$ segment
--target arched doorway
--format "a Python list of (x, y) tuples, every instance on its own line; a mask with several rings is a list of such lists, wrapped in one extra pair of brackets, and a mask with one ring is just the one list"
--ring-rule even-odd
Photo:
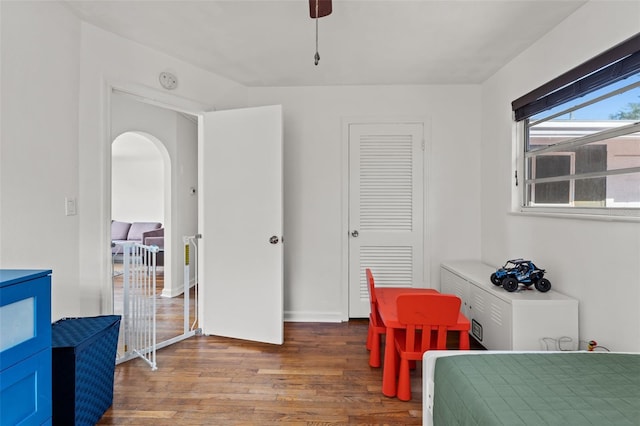
[[(170, 208), (171, 204), (171, 167), (169, 155), (165, 146), (159, 139), (149, 133), (137, 131), (128, 131), (117, 136), (112, 142), (111, 181), (111, 220), (128, 223), (159, 223), (162, 228), (166, 228), (165, 233), (167, 240), (170, 234), (171, 222)], [(158, 273), (162, 276), (164, 285), (170, 285), (171, 275), (163, 273), (170, 270), (170, 263), (164, 261), (169, 258), (170, 244), (162, 244), (163, 253), (158, 258)]]
[(167, 174), (164, 169), (171, 164), (165, 164), (162, 154), (166, 150), (161, 142), (153, 136), (142, 132), (126, 132), (115, 138), (112, 144), (112, 218), (116, 220), (132, 221), (157, 221), (165, 225), (165, 193)]

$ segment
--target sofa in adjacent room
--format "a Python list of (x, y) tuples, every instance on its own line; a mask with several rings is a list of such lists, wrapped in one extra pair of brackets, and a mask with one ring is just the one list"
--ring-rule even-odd
[(132, 223), (112, 220), (111, 227), (112, 255), (116, 256), (122, 253), (122, 248), (116, 243), (123, 242), (136, 242), (148, 245), (157, 245), (161, 251), (158, 253), (156, 261), (157, 266), (163, 266), (164, 244), (164, 230), (161, 223), (157, 222), (134, 222)]

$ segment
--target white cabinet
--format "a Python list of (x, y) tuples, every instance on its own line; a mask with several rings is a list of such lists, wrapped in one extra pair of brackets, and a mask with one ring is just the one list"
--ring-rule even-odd
[(578, 301), (553, 290), (545, 293), (523, 287), (518, 291), (511, 293), (498, 286), (493, 285), (490, 281), (490, 275), (497, 269), (478, 261), (451, 261), (441, 264), (441, 293), (456, 294), (462, 301), (462, 311), (472, 323), (470, 334), (486, 348), (492, 350), (539, 350), (548, 348), (541, 344), (543, 338), (559, 339), (563, 337), (571, 337), (574, 346), (563, 344), (562, 349), (577, 349), (579, 340), (578, 327)]

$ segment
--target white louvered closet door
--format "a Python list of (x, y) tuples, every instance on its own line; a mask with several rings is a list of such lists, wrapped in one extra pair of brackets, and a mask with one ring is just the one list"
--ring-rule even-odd
[(349, 179), (349, 318), (368, 317), (370, 309), (365, 269), (371, 268), (377, 286), (389, 286), (405, 287), (422, 286), (423, 278), (424, 166), (424, 146), (423, 137), (424, 127), (422, 123), (385, 123), (381, 124), (351, 124), (349, 128)]

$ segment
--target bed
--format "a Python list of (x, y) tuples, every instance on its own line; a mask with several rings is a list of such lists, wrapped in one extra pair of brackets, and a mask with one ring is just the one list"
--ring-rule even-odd
[(427, 351), (423, 358), (423, 426), (484, 425), (564, 425), (640, 425), (640, 354), (633, 353), (581, 352), (508, 352), (486, 351)]

